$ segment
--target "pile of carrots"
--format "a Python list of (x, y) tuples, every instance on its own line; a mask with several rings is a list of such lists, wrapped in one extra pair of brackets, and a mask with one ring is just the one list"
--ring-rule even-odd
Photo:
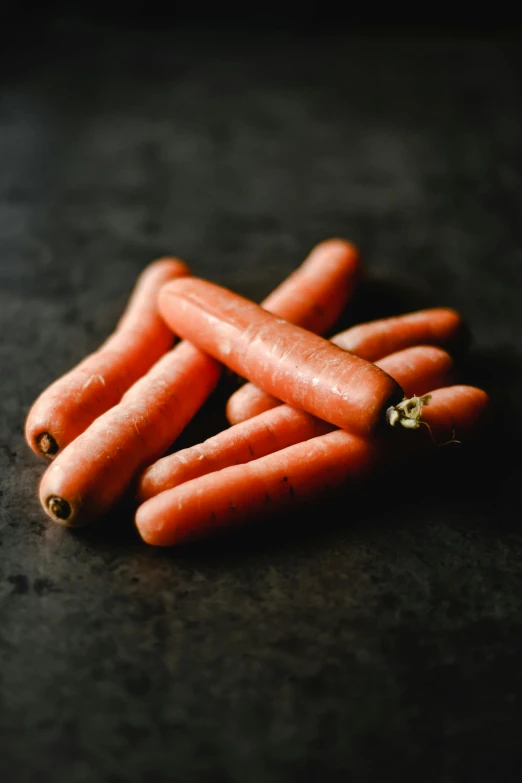
[[(164, 546), (196, 539), (318, 497), (321, 493), (355, 485), (373, 472), (409, 458), (422, 456), (442, 443), (476, 436), (488, 405), (487, 393), (471, 386), (455, 385), (451, 351), (463, 334), (462, 318), (452, 309), (434, 308), (358, 325), (327, 339), (323, 338), (347, 306), (361, 272), (358, 249), (344, 240), (332, 239), (317, 245), (302, 265), (259, 306), (211, 282), (192, 277), (186, 264), (170, 257), (153, 262), (143, 271), (116, 330), (100, 348), (44, 391), (34, 403), (26, 419), (26, 439), (33, 452), (52, 460), (40, 483), (40, 500), (45, 511), (55, 522), (74, 527), (91, 524), (106, 514), (126, 493), (133, 492), (137, 507), (135, 522), (141, 537), (150, 544)], [(224, 365), (248, 381), (228, 399), (226, 412), (231, 427), (200, 444), (163, 456), (217, 386)]]

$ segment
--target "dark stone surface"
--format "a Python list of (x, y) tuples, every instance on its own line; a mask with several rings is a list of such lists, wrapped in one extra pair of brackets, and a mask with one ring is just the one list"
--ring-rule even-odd
[[(8, 47), (0, 71), (0, 465), (0, 779), (7, 783), (177, 781), (184, 783), (407, 780), (440, 783), (519, 780), (522, 679), (522, 543), (520, 509), (522, 214), (520, 51), (514, 44), (483, 40), (363, 39), (150, 32), (86, 31), (70, 26)], [(367, 258), (368, 279), (351, 312), (351, 320), (437, 303), (458, 307), (469, 321), (475, 344), (462, 376), (491, 390), (496, 406), (492, 429), (477, 448), (448, 447), (430, 460), (353, 496), (198, 547), (168, 551), (148, 549), (133, 532), (130, 510), (122, 507), (97, 530), (74, 534), (49, 523), (37, 503), (36, 488), (43, 466), (22, 441), (24, 415), (38, 392), (110, 333), (139, 269), (160, 252), (178, 253), (200, 274), (259, 300), (296, 266), (313, 244), (333, 234), (358, 241)], [(222, 419), (219, 396), (184, 437), (187, 442), (212, 430)]]

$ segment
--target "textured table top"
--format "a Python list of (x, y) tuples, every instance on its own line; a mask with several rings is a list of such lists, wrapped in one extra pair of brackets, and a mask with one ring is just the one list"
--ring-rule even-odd
[[(258, 783), (315, 780), (459, 782), (517, 780), (522, 691), (522, 544), (520, 505), (522, 267), (520, 54), (514, 44), (490, 41), (183, 33), (90, 31), (71, 28), (4, 57), (0, 88), (0, 776), (6, 781), (70, 783), (156, 781)], [(195, 272), (259, 300), (293, 269), (316, 242), (334, 234), (357, 241), (366, 258), (367, 278), (347, 317), (353, 321), (438, 303), (457, 307), (468, 320), (475, 341), (463, 377), (490, 390), (495, 403), (494, 425), (479, 447), (449, 447), (393, 482), (383, 478), (367, 490), (201, 546), (165, 551), (146, 547), (133, 532), (130, 509), (120, 508), (96, 530), (70, 533), (46, 520), (35, 491), (43, 466), (23, 443), (23, 420), (38, 392), (100, 343), (113, 328), (138, 272), (155, 256), (171, 252), (189, 260)], [(199, 439), (224, 422), (220, 395), (184, 435), (183, 443)]]

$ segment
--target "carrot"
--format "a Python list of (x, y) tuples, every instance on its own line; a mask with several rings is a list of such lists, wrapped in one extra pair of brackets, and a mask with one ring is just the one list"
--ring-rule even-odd
[(411, 313), (357, 325), (333, 337), (331, 341), (344, 349), (355, 353), (365, 359), (374, 362), (393, 351), (397, 351), (420, 343), (450, 348), (460, 340), (465, 330), (461, 317), (457, 312), (449, 308), (431, 308)]
[(188, 278), (167, 283), (159, 292), (158, 305), (161, 313), (170, 327), (233, 370), (294, 407), (300, 408), (335, 425), (363, 434), (373, 430), (383, 418), (388, 407), (402, 399), (403, 394), (398, 384), (378, 367), (301, 328), (273, 316), (252, 302), (226, 289), (203, 280)]
[[(430, 426), (432, 438), (438, 444), (450, 439), (469, 436), (473, 434), (486, 410), (488, 403), (488, 397), (485, 392), (474, 387), (462, 385), (457, 385), (438, 389), (431, 394), (431, 399), (422, 412), (423, 421)], [(425, 445), (430, 445), (430, 441), (425, 439)], [(422, 443), (418, 445), (422, 448)]]
[(135, 474), (160, 457), (193, 417), (215, 387), (220, 375), (220, 365), (189, 343), (181, 342), (155, 364), (153, 368), (128, 390), (119, 403), (97, 419), (57, 457), (44, 474), (40, 486), (40, 499), (45, 510), (53, 519), (69, 526), (83, 525), (103, 515), (121, 498)]
[(176, 259), (162, 258), (148, 265), (139, 277), (125, 311), (114, 332), (96, 352), (92, 354), (42, 392), (30, 410), (26, 420), (25, 434), (28, 445), (38, 455), (51, 458), (76, 438), (99, 416), (118, 402), (125, 391), (155, 363), (172, 345), (173, 335), (158, 314), (156, 308), (156, 295), (163, 283), (172, 278), (191, 274), (188, 265)]
[[(140, 478), (137, 493), (140, 502), (184, 482), (235, 464), (243, 464), (332, 430), (334, 426), (285, 404), (232, 427), (199, 444), (165, 457), (147, 468)], [(444, 351), (432, 346), (418, 346), (394, 353), (377, 363), (402, 386), (406, 394), (425, 394), (428, 390), (445, 383), (453, 364), (451, 357)]]
[(352, 293), (359, 275), (360, 262), (358, 248), (343, 239), (328, 239), (315, 246), (303, 263), (268, 296), (263, 303), (263, 309), (307, 330), (319, 334), (324, 334), (335, 322), (340, 315)]
[[(374, 435), (361, 437), (339, 429), (307, 441), (299, 443), (244, 465), (232, 466), (189, 481), (149, 499), (138, 508), (135, 520), (140, 535), (150, 545), (165, 546), (195, 540), (268, 513), (275, 513), (315, 499), (343, 487), (355, 486), (377, 466), (434, 448), (428, 437), (407, 438), (403, 452)], [(435, 438), (444, 434), (450, 424), (458, 435), (474, 430), (487, 407), (488, 397), (482, 390), (462, 385), (434, 391), (425, 412)]]
[[(355, 326), (336, 335), (330, 340), (335, 344), (369, 361), (374, 362), (393, 352), (415, 345), (453, 346), (463, 333), (464, 328), (459, 314), (449, 308), (433, 308), (404, 315), (378, 320)], [(226, 411), (228, 421), (232, 424), (239, 423), (281, 404), (280, 400), (255, 386), (251, 383), (247, 383), (230, 396), (228, 401)]]
[[(219, 365), (207, 355), (188, 343), (182, 342), (159, 361), (146, 375), (127, 391), (119, 403), (99, 418), (61, 454), (43, 477), (40, 488), (40, 498), (45, 510), (55, 521), (72, 526), (84, 525), (104, 514), (122, 496), (136, 474), (161, 456), (179, 435), (215, 387), (220, 373)], [(349, 294), (357, 265), (355, 250), (347, 243), (336, 240), (319, 246), (296, 272), (283, 282), (263, 304), (275, 311), (314, 322), (313, 296), (326, 310), (329, 290), (336, 289), (331, 296), (331, 314), (316, 313), (315, 326), (323, 328), (333, 313), (337, 314)], [(319, 267), (326, 267), (327, 273), (323, 281), (317, 280)], [(314, 295), (313, 279), (317, 282)]]
[[(263, 303), (263, 309), (307, 330), (322, 335), (335, 323), (352, 294), (359, 277), (360, 269), (359, 251), (355, 246), (342, 239), (328, 239), (316, 245), (300, 267), (291, 274)], [(231, 400), (274, 398), (251, 383), (247, 383), (231, 396)], [(229, 418), (230, 423), (234, 423), (255, 415), (263, 409), (261, 406), (259, 410), (236, 420)]]

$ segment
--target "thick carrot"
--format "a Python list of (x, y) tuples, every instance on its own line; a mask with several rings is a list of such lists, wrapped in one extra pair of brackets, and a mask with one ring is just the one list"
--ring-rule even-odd
[[(360, 437), (342, 430), (336, 430), (242, 465), (229, 467), (192, 480), (149, 499), (138, 508), (135, 519), (139, 533), (146, 542), (158, 546), (168, 546), (197, 539), (263, 515), (281, 511), (318, 498), (335, 490), (357, 484), (378, 466), (435, 448), (429, 438), (423, 436), (407, 439), (402, 450), (376, 436)], [(449, 424), (458, 436), (471, 431), (479, 422), (487, 406), (488, 396), (481, 390), (470, 387), (457, 386), (433, 391), (425, 413), (435, 439), (445, 435)]]
[[(460, 315), (453, 310), (446, 308), (434, 308), (398, 316), (374, 321), (353, 327), (334, 336), (331, 341), (335, 344), (369, 361), (374, 362), (393, 352), (415, 345), (436, 345), (442, 347), (451, 347), (462, 335), (464, 327)], [(281, 401), (251, 383), (247, 383), (231, 395), (227, 403), (226, 413), (228, 421), (232, 424), (236, 424), (280, 405)]]
[(257, 385), (291, 405), (304, 410), (335, 425), (363, 434), (370, 432), (383, 420), (387, 408), (402, 399), (403, 394), (398, 384), (378, 367), (301, 328), (273, 316), (252, 302), (221, 287), (200, 279), (188, 278), (167, 283), (159, 293), (158, 302), (160, 312), (173, 330)]
[(359, 251), (353, 244), (341, 239), (328, 239), (315, 246), (303, 263), (268, 296), (263, 303), (263, 309), (307, 330), (319, 334), (324, 334), (335, 322), (340, 315), (352, 293), (359, 275), (360, 266)]
[[(124, 493), (136, 473), (159, 458), (179, 435), (215, 387), (220, 373), (219, 364), (189, 343), (182, 342), (158, 362), (144, 377), (128, 390), (121, 402), (98, 419), (59, 456), (43, 477), (40, 488), (41, 501), (48, 515), (65, 525), (78, 526), (89, 523), (107, 511)], [(355, 252), (350, 244), (339, 241), (326, 243), (304, 262), (305, 271), (296, 270), (262, 305), (296, 318), (303, 317), (311, 323), (313, 308), (313, 290), (311, 280), (317, 277), (319, 268), (326, 265), (328, 272), (324, 281), (317, 283), (318, 302), (326, 306), (329, 290), (343, 288), (332, 294), (331, 312), (337, 314), (349, 294), (357, 266)], [(327, 322), (326, 314), (317, 314), (316, 329)]]
[[(322, 335), (335, 323), (352, 294), (360, 274), (360, 258), (358, 248), (343, 239), (328, 239), (316, 245), (300, 267), (291, 274), (263, 303), (263, 309), (307, 330)], [(231, 396), (231, 400), (238, 400), (240, 407), (242, 399), (273, 398), (250, 382), (246, 383), (236, 393)], [(262, 408), (237, 420), (229, 419), (232, 424), (260, 413)]]
[[(199, 444), (165, 457), (146, 469), (139, 481), (137, 495), (141, 502), (181, 483), (236, 464), (242, 464), (333, 430), (333, 425), (287, 405), (280, 405), (253, 418), (234, 426)], [(378, 364), (401, 385), (407, 395), (424, 395), (429, 389), (446, 384), (453, 363), (451, 357), (443, 350), (429, 346), (418, 346), (401, 351), (384, 358)]]
[(128, 388), (139, 378), (172, 346), (173, 335), (158, 314), (156, 307), (156, 296), (159, 289), (167, 280), (191, 274), (188, 265), (176, 259), (162, 258), (148, 265), (139, 277), (125, 311), (114, 332), (97, 351), (89, 356), (42, 392), (30, 410), (26, 420), (25, 433), (28, 445), (39, 455), (51, 458), (81, 434), (95, 419), (117, 403)]

